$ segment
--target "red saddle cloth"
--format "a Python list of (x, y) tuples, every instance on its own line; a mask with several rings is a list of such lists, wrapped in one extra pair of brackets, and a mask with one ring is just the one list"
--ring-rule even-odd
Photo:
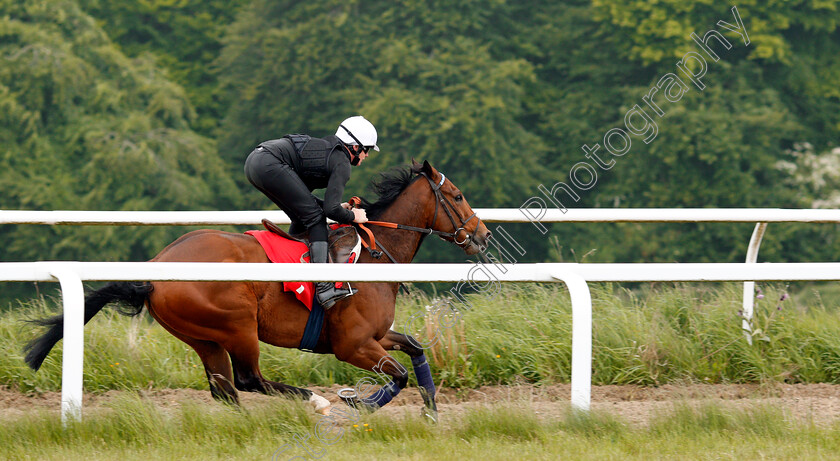
[[(309, 257), (303, 258), (303, 256), (308, 250), (307, 244), (286, 239), (278, 235), (268, 231), (262, 231), (252, 230), (244, 233), (254, 236), (263, 248), (268, 258), (274, 263), (294, 263), (309, 262)], [(284, 291), (294, 292), (297, 299), (300, 300), (311, 312), (314, 293), (314, 282), (283, 282)]]

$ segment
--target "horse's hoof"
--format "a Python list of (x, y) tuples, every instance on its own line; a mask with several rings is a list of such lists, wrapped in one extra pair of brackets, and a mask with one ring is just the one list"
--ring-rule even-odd
[(342, 388), (336, 393), (342, 401), (349, 406), (357, 408), (361, 403), (354, 388)]
[(427, 408), (428, 407), (422, 407), (421, 412), (421, 416), (427, 421), (431, 424), (438, 424), (438, 413), (436, 410)]
[(338, 391), (337, 394), (345, 404), (359, 411), (362, 411), (366, 413), (373, 413), (379, 408), (377, 407), (366, 403), (359, 398), (354, 388), (343, 388)]
[(330, 404), (328, 400), (312, 392), (309, 402), (313, 405), (315, 412), (324, 415), (328, 415), (330, 411)]

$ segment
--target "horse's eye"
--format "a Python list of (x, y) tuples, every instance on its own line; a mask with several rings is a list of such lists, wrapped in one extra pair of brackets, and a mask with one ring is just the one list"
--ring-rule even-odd
[(463, 196), (460, 194), (456, 196), (455, 199), (456, 202), (461, 202), (463, 200)]

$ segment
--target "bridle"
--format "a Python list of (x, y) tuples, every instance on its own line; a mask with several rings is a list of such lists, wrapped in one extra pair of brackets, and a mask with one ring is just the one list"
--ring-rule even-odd
[[(431, 186), (436, 198), (435, 210), (432, 224), (433, 226), (437, 219), (439, 205), (443, 204), (443, 209), (446, 213), (455, 231), (451, 233), (442, 232), (429, 228), (428, 231), (429, 235), (433, 233), (443, 238), (448, 237), (452, 238), (455, 244), (461, 246), (473, 239), (473, 236), (466, 232), (465, 226), (474, 218), (478, 220), (477, 228), (482, 223), (475, 212), (465, 220), (460, 215), (454, 205), (444, 196), (440, 190), (446, 179), (445, 175), (439, 171), (441, 178), (440, 183), (436, 183), (424, 172), (419, 173), (426, 178)], [(464, 240), (459, 242), (456, 237), (460, 231), (465, 231), (466, 235)], [(456, 224), (453, 214), (453, 212), (460, 222), (460, 226)], [(427, 231), (425, 228), (419, 232)]]
[[(431, 228), (423, 228), (411, 226), (403, 224), (380, 221), (367, 221), (367, 224), (375, 225), (383, 227), (413, 231), (428, 235), (436, 235), (443, 239), (451, 238), (454, 243), (459, 246), (463, 246), (470, 241), (474, 241), (474, 236), (467, 233), (465, 227), (474, 217), (478, 222), (476, 229), (480, 226), (481, 220), (475, 212), (470, 216), (465, 219), (463, 219), (458, 211), (449, 199), (446, 198), (440, 190), (446, 179), (445, 175), (440, 172), (441, 180), (437, 183), (433, 181), (429, 175), (424, 172), (418, 173), (427, 179), (435, 196), (435, 210), (432, 225), (437, 221), (438, 211), (441, 206), (452, 224), (454, 232), (447, 232), (441, 231)], [(362, 224), (357, 225), (367, 232), (371, 242), (369, 250), (373, 253), (376, 249), (376, 244), (372, 232)], [(350, 201), (351, 206), (357, 205), (362, 201), (357, 197), (353, 197)], [(461, 241), (458, 240), (458, 235), (462, 230), (466, 233), (466, 237)], [(386, 255), (388, 255), (392, 262), (397, 262), (385, 251)], [(456, 223), (455, 216), (460, 221), (460, 225)]]

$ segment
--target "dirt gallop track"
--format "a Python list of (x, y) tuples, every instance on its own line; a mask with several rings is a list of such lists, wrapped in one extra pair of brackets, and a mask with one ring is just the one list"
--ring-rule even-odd
[[(823, 424), (840, 421), (840, 385), (826, 384), (793, 385), (781, 384), (755, 385), (691, 385), (667, 385), (656, 388), (633, 386), (596, 386), (592, 388), (592, 409), (613, 414), (633, 424), (644, 425), (653, 417), (672, 408), (675, 403), (715, 403), (732, 409), (747, 408), (763, 404), (785, 409), (795, 419)], [(438, 390), (438, 400), (441, 419), (457, 415), (470, 408), (509, 404), (528, 405), (541, 417), (549, 418), (562, 416), (569, 407), (570, 385), (535, 386), (520, 385), (516, 386), (496, 386), (465, 390), (446, 388)], [(59, 412), (60, 392), (29, 395), (0, 386), (0, 421), (24, 415), (36, 409)], [(208, 391), (188, 389), (143, 390), (140, 395), (164, 411), (171, 411), (188, 401), (206, 403), (210, 408), (221, 407), (213, 402)], [(420, 412), (422, 401), (416, 389), (410, 387), (380, 412), (395, 415)], [(110, 391), (100, 395), (86, 394), (84, 404), (86, 414), (101, 411), (128, 391)], [(246, 407), (257, 406), (278, 398), (248, 393), (241, 393), (242, 402)], [(309, 388), (339, 405), (336, 392), (341, 386)]]

